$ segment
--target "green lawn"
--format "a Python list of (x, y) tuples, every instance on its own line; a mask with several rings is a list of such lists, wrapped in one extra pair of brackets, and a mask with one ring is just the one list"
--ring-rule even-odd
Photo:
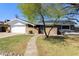
[(0, 53), (12, 55), (19, 55), (17, 54), (21, 55), (25, 55), (24, 54), (28, 40), (33, 36), (27, 35), (16, 35), (14, 36), (4, 38), (0, 38)]
[(39, 55), (40, 55), (44, 56), (42, 55), (47, 56), (45, 55), (50, 56), (79, 56), (79, 37), (77, 36), (78, 37), (73, 36), (75, 37), (65, 37), (67, 38), (59, 37), (50, 37), (47, 39), (44, 38), (44, 36), (39, 36), (41, 37), (38, 37), (37, 41), (37, 45), (39, 53)]

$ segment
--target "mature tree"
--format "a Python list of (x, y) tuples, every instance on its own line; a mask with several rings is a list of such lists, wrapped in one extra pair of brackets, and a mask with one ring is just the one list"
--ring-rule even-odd
[(48, 14), (47, 14), (45, 9), (47, 8), (44, 9), (42, 6), (43, 5), (39, 3), (37, 4), (32, 3), (28, 3), (26, 4), (20, 4), (20, 7), (24, 15), (26, 15), (28, 19), (29, 20), (33, 22), (34, 22), (38, 19), (41, 19), (43, 23), (44, 27), (44, 32), (46, 36), (47, 38), (48, 36), (46, 32), (46, 28), (44, 18), (46, 16), (48, 16)]
[(42, 20), (44, 27), (44, 32), (47, 38), (49, 36), (50, 32), (51, 31), (53, 27), (51, 27), (51, 30), (50, 28), (48, 35), (46, 32), (45, 17), (52, 18), (56, 19), (55, 20), (54, 24), (53, 25), (57, 24), (55, 22), (59, 19), (63, 18), (68, 14), (69, 14), (71, 10), (68, 9), (70, 8), (65, 8), (65, 5), (63, 4), (45, 4), (35, 3), (37, 4), (33, 3), (28, 3), (26, 4), (20, 4), (19, 6), (23, 13), (23, 14), (27, 16), (28, 20), (32, 21), (33, 22), (34, 22), (39, 19), (40, 20)]
[[(53, 25), (53, 26), (57, 25), (57, 21), (56, 23), (57, 20), (63, 20), (61, 19), (66, 18), (70, 20), (71, 20), (69, 16), (70, 14), (71, 16), (73, 11), (74, 13), (74, 9), (68, 8), (65, 7), (70, 6), (69, 4), (49, 4), (47, 10), (47, 14), (48, 12), (52, 19), (53, 17), (55, 19)], [(48, 33), (48, 37), (50, 33), (53, 27), (52, 26)]]

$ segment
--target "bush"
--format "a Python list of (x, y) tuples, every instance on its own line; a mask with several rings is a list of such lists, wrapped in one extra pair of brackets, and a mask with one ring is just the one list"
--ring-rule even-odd
[(31, 34), (33, 34), (33, 31), (31, 30), (28, 32)]

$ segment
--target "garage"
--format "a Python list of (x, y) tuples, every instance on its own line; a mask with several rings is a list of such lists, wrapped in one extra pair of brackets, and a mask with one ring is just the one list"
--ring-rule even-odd
[(23, 33), (21, 34), (26, 33), (26, 28), (27, 22), (21, 21), (23, 20), (15, 19), (8, 22), (8, 23), (10, 26), (10, 32), (13, 33)]
[(28, 24), (31, 24), (33, 27), (34, 25), (27, 21), (21, 19), (15, 18), (10, 21), (6, 23), (9, 25), (10, 33), (19, 33), (23, 34), (26, 33), (27, 35), (28, 31)]

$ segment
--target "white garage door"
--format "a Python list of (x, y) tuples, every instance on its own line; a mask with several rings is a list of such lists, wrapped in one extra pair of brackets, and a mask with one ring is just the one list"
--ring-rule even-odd
[(25, 29), (27, 28), (24, 26), (12, 26), (11, 28), (11, 32), (14, 33), (25, 33), (27, 31)]

